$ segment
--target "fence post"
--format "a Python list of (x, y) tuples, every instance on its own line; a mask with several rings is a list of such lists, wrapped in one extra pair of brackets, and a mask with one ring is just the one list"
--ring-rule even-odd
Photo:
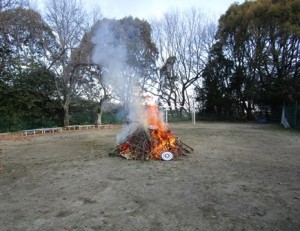
[(192, 115), (193, 121), (194, 126), (196, 122), (195, 117), (196, 116), (195, 113), (195, 100), (194, 97), (192, 103), (193, 101), (193, 117)]
[(296, 99), (295, 108), (295, 127), (296, 129), (297, 121), (297, 112), (298, 110), (297, 101)]
[(168, 122), (168, 108), (166, 107), (165, 120), (166, 125)]

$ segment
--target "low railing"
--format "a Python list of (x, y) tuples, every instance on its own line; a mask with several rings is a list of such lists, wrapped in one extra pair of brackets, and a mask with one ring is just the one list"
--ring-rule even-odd
[(47, 128), (30, 129), (21, 131), (22, 135), (26, 135), (24, 136), (31, 135), (48, 133), (61, 132), (64, 130), (68, 131), (73, 130), (81, 130), (98, 129), (117, 128), (121, 126), (117, 125), (113, 125), (110, 124), (106, 125), (71, 125), (63, 127)]
[(32, 135), (37, 134), (41, 133), (42, 134), (47, 133), (62, 132), (63, 128), (61, 127), (57, 127), (53, 128), (43, 128), (35, 129), (23, 130), (21, 131), (23, 135), (28, 136), (26, 135), (34, 134)]
[(108, 125), (73, 125), (65, 126), (64, 129), (67, 130), (81, 130), (96, 129), (103, 129), (116, 127), (116, 125), (112, 125), (110, 124)]

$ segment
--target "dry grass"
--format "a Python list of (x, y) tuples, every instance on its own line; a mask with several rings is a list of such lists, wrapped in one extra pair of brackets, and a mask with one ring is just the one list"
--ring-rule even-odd
[(75, 131), (35, 136), (25, 140), (11, 139), (0, 141), (0, 161), (5, 168), (0, 174), (0, 216), (1, 230), (165, 230), (300, 230), (300, 200), (300, 133), (288, 132), (272, 125), (216, 123), (199, 123), (195, 126), (187, 123), (170, 125), (176, 136), (196, 150), (193, 154), (177, 161), (130, 161), (115, 157), (108, 157), (108, 153), (115, 148), (115, 136), (120, 129)]

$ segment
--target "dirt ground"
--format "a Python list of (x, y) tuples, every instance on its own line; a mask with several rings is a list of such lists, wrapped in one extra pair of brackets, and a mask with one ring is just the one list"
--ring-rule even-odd
[(177, 137), (195, 149), (194, 153), (177, 161), (140, 161), (126, 160), (119, 157), (109, 157), (108, 153), (115, 147), (115, 136), (121, 129), (77, 131), (32, 136), (18, 140), (8, 140), (0, 141), (0, 161), (5, 169), (0, 174), (0, 230), (23, 230), (59, 231), (64, 230), (114, 230), (136, 231), (147, 230), (160, 231), (219, 230), (300, 230), (300, 133), (282, 129), (276, 125), (221, 123), (197, 123), (196, 125), (186, 124), (171, 124), (171, 128)]

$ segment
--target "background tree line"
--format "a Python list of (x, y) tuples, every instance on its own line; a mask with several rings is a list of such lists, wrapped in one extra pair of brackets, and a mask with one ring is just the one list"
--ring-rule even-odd
[[(199, 115), (227, 119), (246, 119), (251, 120), (257, 117), (257, 113), (272, 114), (283, 105), (293, 105), (298, 108), (300, 80), (299, 74), (300, 0), (267, 0), (247, 1), (242, 4), (232, 4), (216, 23), (215, 19), (198, 9), (192, 9), (185, 11), (173, 10), (166, 13), (161, 19), (149, 22), (140, 19), (129, 17), (119, 20), (102, 18), (99, 8), (92, 12), (86, 12), (80, 0), (46, 0), (43, 15), (36, 11), (27, 1), (9, 0), (2, 0), (0, 6), (0, 132), (11, 131), (35, 127), (66, 126), (70, 123), (94, 123), (97, 113), (103, 114), (103, 122), (115, 122), (118, 118), (118, 110), (121, 106), (119, 96), (112, 93), (111, 88), (103, 79), (104, 74), (113, 71), (113, 67), (97, 65), (91, 61), (94, 45), (91, 41), (97, 27), (107, 21), (114, 25), (114, 33), (119, 40), (124, 40), (128, 51), (126, 63), (139, 74), (139, 84), (144, 94), (150, 92), (158, 97), (160, 105), (168, 109), (173, 117), (187, 118), (190, 114), (195, 100)], [(129, 81), (132, 76), (128, 74)], [(297, 119), (297, 109), (295, 113)]]
[(219, 20), (218, 30), (215, 37), (215, 41), (209, 53), (209, 58), (203, 73), (203, 78), (204, 82), (203, 86), (197, 86), (198, 100), (204, 102), (206, 112), (211, 113), (228, 118), (239, 118), (253, 119), (255, 116), (255, 112), (260, 112), (271, 116), (278, 121), (282, 105), (289, 105), (294, 106), (294, 124), (296, 124), (298, 105), (300, 94), (300, 78), (299, 74), (300, 68), (300, 0), (260, 0), (258, 1), (247, 1), (241, 5), (233, 4)]

